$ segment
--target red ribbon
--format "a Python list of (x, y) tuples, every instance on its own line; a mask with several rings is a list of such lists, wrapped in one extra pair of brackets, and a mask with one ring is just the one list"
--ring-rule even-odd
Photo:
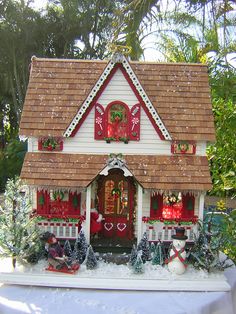
[(179, 260), (183, 263), (185, 268), (187, 267), (187, 265), (185, 261), (187, 259), (185, 259), (181, 256), (181, 252), (182, 254), (185, 250), (183, 247), (181, 250), (177, 251), (175, 247), (173, 245), (173, 248), (172, 248), (174, 252), (174, 254), (167, 259), (165, 260), (165, 264), (167, 264), (171, 262), (171, 260), (172, 262), (174, 258), (179, 258)]

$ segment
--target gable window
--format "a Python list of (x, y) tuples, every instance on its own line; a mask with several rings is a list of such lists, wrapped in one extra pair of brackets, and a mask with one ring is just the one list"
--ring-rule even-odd
[(107, 111), (107, 130), (106, 128), (108, 138), (112, 138), (116, 140), (120, 140), (123, 139), (128, 138), (129, 134), (128, 125), (129, 127), (129, 110), (127, 106), (125, 104), (121, 103), (113, 103), (108, 106)]
[(182, 219), (190, 218), (194, 217), (194, 212), (195, 198), (193, 194), (189, 193), (184, 194), (179, 192), (167, 193), (162, 194), (154, 192), (151, 197), (150, 210), (150, 217), (152, 218), (161, 219), (159, 218), (170, 220), (175, 219), (179, 219), (184, 218)]
[(107, 142), (114, 141), (127, 143), (130, 140), (139, 141), (140, 137), (140, 104), (137, 104), (130, 108), (124, 103), (120, 101), (116, 101), (109, 103), (105, 110), (102, 105), (97, 103), (95, 106), (95, 111), (94, 138), (97, 140), (106, 140)]

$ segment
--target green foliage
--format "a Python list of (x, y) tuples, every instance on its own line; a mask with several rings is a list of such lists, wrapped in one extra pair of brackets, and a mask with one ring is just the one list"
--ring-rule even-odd
[(17, 175), (20, 175), (20, 173), (22, 166), (27, 147), (27, 143), (26, 142), (22, 142), (17, 139), (12, 139), (8, 145), (6, 146), (4, 150), (0, 151), (0, 192), (4, 191), (6, 182), (8, 178), (12, 178)]
[(4, 201), (3, 205), (0, 209), (1, 220), (0, 237), (0, 257), (11, 257), (14, 268), (17, 260), (21, 262), (36, 262), (40, 256), (42, 250), (38, 232), (36, 228), (35, 219), (31, 215), (31, 210), (29, 196), (27, 191), (23, 193), (23, 189), (24, 187), (22, 181), (16, 177), (16, 178), (7, 181), (6, 190), (4, 197)]
[(221, 229), (223, 236), (225, 240), (222, 244), (221, 250), (236, 264), (236, 209), (229, 211), (226, 209), (225, 202), (222, 200), (217, 203), (217, 215), (221, 214), (220, 226), (218, 227)]
[(211, 193), (220, 196), (229, 196), (236, 197), (236, 182), (235, 178), (236, 174), (236, 139), (235, 135), (236, 131), (236, 104), (231, 100), (225, 101), (221, 98), (219, 99), (213, 99), (213, 110), (215, 118), (216, 130), (216, 142), (208, 147), (207, 152), (208, 158), (210, 162), (210, 166), (213, 183), (213, 189)]
[(228, 258), (223, 258), (220, 256), (220, 252), (225, 243), (225, 242), (229, 240), (225, 238), (223, 233), (220, 229), (218, 224), (214, 220), (214, 215), (213, 213), (205, 219), (204, 222), (199, 222), (199, 232), (198, 236), (195, 240), (194, 245), (191, 249), (188, 259), (188, 263), (192, 264), (194, 268), (199, 269), (206, 270), (207, 272), (211, 272), (219, 270), (222, 271), (228, 267), (232, 266), (232, 263), (228, 262)]

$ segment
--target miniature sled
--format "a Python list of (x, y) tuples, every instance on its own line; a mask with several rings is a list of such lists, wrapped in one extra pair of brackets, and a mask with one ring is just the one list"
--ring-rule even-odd
[(54, 268), (52, 265), (50, 265), (45, 269), (46, 271), (57, 272), (70, 274), (74, 274), (79, 270), (80, 266), (81, 265), (73, 265), (71, 269), (70, 269), (67, 267), (63, 267), (59, 269)]

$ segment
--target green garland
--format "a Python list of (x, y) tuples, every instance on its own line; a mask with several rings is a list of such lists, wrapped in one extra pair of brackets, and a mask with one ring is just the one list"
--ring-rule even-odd
[(64, 198), (64, 192), (62, 191), (56, 191), (54, 192), (53, 193), (53, 198), (55, 201), (58, 200), (58, 196), (60, 201), (61, 199), (61, 202)]

